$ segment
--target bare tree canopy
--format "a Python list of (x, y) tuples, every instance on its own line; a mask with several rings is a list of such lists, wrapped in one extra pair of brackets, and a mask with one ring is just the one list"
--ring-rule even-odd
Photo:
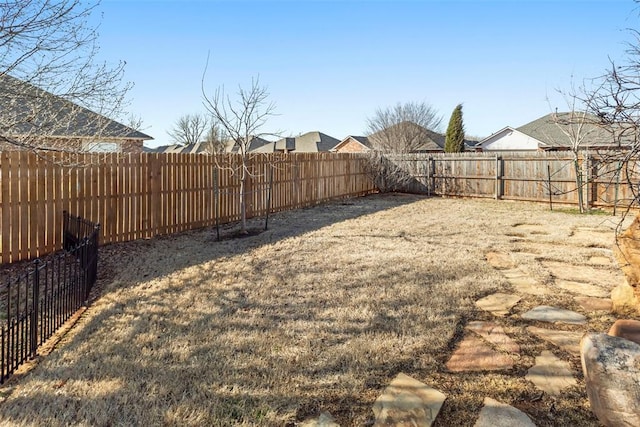
[(49, 143), (43, 143), (43, 139), (59, 138), (81, 126), (83, 131), (99, 138), (102, 133), (112, 134), (114, 130), (106, 130), (111, 121), (104, 118), (118, 118), (123, 112), (125, 96), (131, 85), (123, 83), (124, 62), (111, 66), (98, 60), (97, 31), (89, 24), (98, 4), (79, 0), (5, 0), (0, 5), (0, 75), (4, 100), (0, 113), (0, 134), (6, 142), (36, 150)]
[(133, 114), (130, 114), (127, 118), (126, 122), (126, 126), (134, 130), (141, 132), (146, 129), (143, 118), (141, 116)]
[(262, 132), (263, 127), (269, 118), (275, 114), (275, 104), (269, 100), (269, 94), (267, 88), (260, 85), (258, 78), (252, 78), (251, 85), (248, 89), (239, 86), (235, 99), (225, 94), (223, 87), (218, 87), (212, 95), (206, 94), (204, 78), (206, 69), (202, 81), (203, 105), (212, 116), (215, 123), (219, 124), (223, 132), (232, 140), (233, 144), (230, 151), (237, 151), (240, 155), (241, 163), (237, 172), (240, 180), (240, 196), (241, 232), (247, 233), (246, 222), (247, 185), (252, 175), (252, 171), (248, 169), (250, 145), (257, 138), (268, 135), (274, 135)]
[(211, 121), (205, 114), (195, 113), (197, 114), (187, 114), (180, 117), (175, 123), (173, 128), (167, 132), (175, 144), (185, 145), (194, 144), (203, 141), (205, 136), (210, 131)]
[(251, 141), (256, 137), (261, 137), (273, 134), (260, 131), (269, 118), (275, 114), (275, 104), (269, 100), (269, 94), (266, 87), (260, 86), (259, 78), (253, 78), (249, 90), (239, 86), (234, 102), (225, 92), (223, 87), (217, 88), (212, 96), (207, 95), (203, 85), (203, 102), (206, 109), (212, 116), (216, 123), (220, 125), (225, 133), (232, 139), (238, 152), (243, 155), (248, 154)]
[(424, 102), (408, 102), (406, 103), (399, 103), (392, 107), (378, 108), (373, 117), (367, 119), (367, 131), (369, 135), (369, 139), (374, 149), (385, 152), (391, 152), (404, 153), (419, 150), (429, 141), (433, 141), (434, 134), (440, 127), (442, 118), (432, 106)]
[(226, 147), (225, 143), (228, 139), (228, 138), (223, 128), (215, 119), (211, 118), (208, 129), (205, 136), (206, 149), (210, 154), (217, 153), (221, 153), (226, 151)]
[(634, 151), (638, 152), (638, 137), (640, 126), (640, 35), (639, 31), (631, 30), (635, 40), (628, 45), (626, 61), (618, 64), (611, 60), (609, 69), (601, 76), (593, 80), (591, 89), (584, 90), (584, 94), (579, 98), (590, 112), (598, 117), (602, 126), (606, 127), (610, 131), (615, 143), (620, 145), (626, 142), (634, 147)]

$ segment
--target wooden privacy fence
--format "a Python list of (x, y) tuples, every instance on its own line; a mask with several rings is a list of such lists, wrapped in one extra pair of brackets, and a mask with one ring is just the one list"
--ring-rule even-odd
[[(220, 223), (239, 221), (239, 156), (226, 154), (214, 155), (148, 153), (130, 154), (47, 154), (44, 158), (28, 152), (1, 152), (0, 157), (0, 251), (2, 264), (33, 258), (61, 249), (62, 241), (62, 212), (69, 211), (102, 225), (100, 240), (103, 244), (145, 238), (214, 225), (217, 213)], [(269, 187), (271, 212), (300, 208), (336, 198), (365, 195), (374, 191), (373, 183), (366, 172), (366, 159), (356, 154), (307, 153), (303, 154), (268, 154), (252, 155), (248, 167), (252, 177), (246, 192), (248, 198), (247, 217), (266, 215)]]
[[(434, 195), (476, 197), (567, 204), (578, 204), (578, 190), (573, 154), (565, 152), (515, 153), (474, 153), (452, 154), (408, 154), (387, 156), (391, 161), (412, 177), (407, 186), (407, 191)], [(581, 177), (583, 201), (590, 207), (626, 207), (637, 202), (632, 191), (640, 182), (640, 165), (637, 160), (619, 161), (599, 154), (580, 154), (578, 161), (578, 169)]]

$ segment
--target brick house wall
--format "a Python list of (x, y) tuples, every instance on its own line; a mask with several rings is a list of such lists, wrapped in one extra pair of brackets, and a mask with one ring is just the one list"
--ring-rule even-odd
[(336, 150), (336, 152), (341, 153), (359, 153), (368, 152), (370, 148), (368, 148), (353, 138), (349, 138), (348, 140), (341, 144)]
[[(91, 147), (98, 143), (113, 144), (116, 146), (113, 152), (130, 153), (139, 153), (143, 152), (143, 140), (139, 139), (114, 139), (105, 138), (98, 141), (88, 143)], [(88, 140), (80, 138), (62, 138), (58, 139), (44, 139), (41, 145), (44, 147), (57, 148), (68, 150), (81, 152), (84, 151), (93, 151), (90, 149), (86, 150), (85, 148)], [(0, 151), (18, 151), (22, 149), (18, 146), (8, 143), (5, 141), (0, 141)], [(34, 140), (29, 143), (35, 144)]]

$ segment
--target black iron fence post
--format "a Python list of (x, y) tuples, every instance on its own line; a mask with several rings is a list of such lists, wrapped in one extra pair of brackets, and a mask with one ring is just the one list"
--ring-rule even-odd
[(38, 310), (39, 294), (40, 272), (40, 260), (36, 259), (34, 262), (35, 267), (32, 293), (31, 315), (30, 334), (30, 357), (36, 356), (38, 343)]

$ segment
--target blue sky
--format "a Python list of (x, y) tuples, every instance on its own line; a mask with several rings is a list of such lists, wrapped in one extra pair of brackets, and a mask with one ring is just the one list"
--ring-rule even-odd
[(104, 0), (99, 7), (101, 58), (109, 62), (127, 61), (125, 78), (135, 84), (130, 93), (130, 112), (143, 118), (146, 133), (156, 138), (146, 145), (170, 144), (167, 132), (181, 115), (203, 112), (201, 82), (208, 52), (211, 57), (204, 84), (210, 93), (223, 84), (228, 92), (250, 84), (252, 77), (259, 76), (261, 84), (267, 86), (278, 115), (270, 119), (264, 130), (292, 135), (318, 130), (340, 139), (366, 133), (366, 120), (376, 109), (407, 101), (427, 102), (440, 112), (446, 124), (454, 107), (461, 102), (468, 135), (484, 137), (506, 126), (519, 126), (557, 109), (567, 109), (566, 103), (555, 91), (603, 73), (610, 61), (624, 57), (624, 42), (631, 40), (627, 28), (638, 28), (639, 11), (633, 0), (477, 1), (246, 1)]

